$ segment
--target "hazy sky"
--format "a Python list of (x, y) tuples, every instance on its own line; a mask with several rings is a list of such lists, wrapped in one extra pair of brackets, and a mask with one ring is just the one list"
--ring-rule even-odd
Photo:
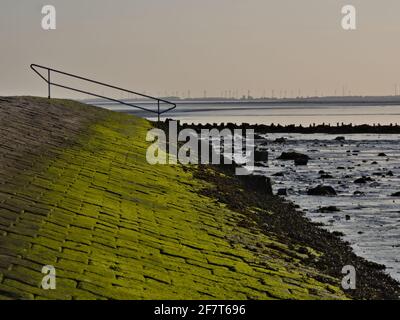
[[(277, 96), (280, 90), (295, 94), (300, 90), (302, 95), (326, 94), (341, 93), (344, 84), (355, 94), (393, 94), (396, 83), (400, 85), (400, 0), (392, 0), (160, 0), (0, 0), (0, 95), (18, 95), (23, 94), (46, 95), (46, 85), (29, 70), (29, 64), (33, 62), (92, 77), (155, 95), (178, 92), (186, 95), (189, 89), (192, 96), (202, 96), (205, 89), (208, 95), (219, 95), (226, 90), (238, 90), (242, 94), (250, 90), (253, 95), (271, 94), (272, 88)], [(44, 31), (41, 27), (41, 7), (47, 4), (53, 4), (57, 10), (57, 31)], [(341, 27), (341, 9), (346, 3), (357, 7), (357, 31), (344, 31)]]

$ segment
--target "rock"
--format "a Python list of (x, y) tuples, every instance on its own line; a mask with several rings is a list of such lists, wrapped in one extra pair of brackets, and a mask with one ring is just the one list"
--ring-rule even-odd
[(264, 176), (250, 175), (242, 175), (244, 176), (239, 176), (239, 177), (247, 187), (261, 194), (266, 196), (270, 196), (273, 195), (271, 179)]
[(345, 137), (343, 136), (339, 136), (334, 139), (336, 141), (345, 141)]
[(320, 179), (333, 179), (334, 177), (332, 175), (328, 174), (322, 174), (320, 177)]
[(308, 163), (308, 159), (304, 158), (298, 158), (300, 159), (295, 159), (294, 162), (295, 165), (298, 166), (306, 166)]
[(339, 231), (333, 231), (332, 234), (338, 237), (344, 237), (345, 236), (344, 233), (343, 233)]
[(346, 215), (345, 217), (346, 221), (349, 221), (351, 219), (350, 215)]
[(345, 170), (345, 167), (337, 167), (338, 170)]
[(379, 153), (378, 156), (381, 157), (385, 157), (388, 156), (384, 153)]
[(366, 184), (368, 182), (373, 182), (374, 180), (372, 178), (368, 177), (364, 177), (357, 179), (353, 182), (356, 184)]
[(268, 151), (266, 150), (260, 150), (258, 149), (254, 151), (254, 161), (257, 162), (268, 162)]
[(283, 144), (287, 142), (287, 139), (283, 137), (275, 139), (275, 141), (273, 142)]
[(392, 197), (400, 197), (400, 192), (396, 192), (396, 193), (391, 194)]
[(392, 171), (388, 171), (390, 172), (387, 172), (387, 176), (394, 176), (393, 172)]
[(284, 173), (283, 172), (279, 172), (274, 174), (271, 176), (279, 177), (283, 177), (284, 175)]
[(307, 193), (308, 195), (319, 196), (333, 196), (337, 195), (337, 194), (334, 188), (330, 186), (326, 186), (320, 185), (316, 187), (308, 190)]
[(279, 196), (287, 196), (287, 189), (283, 188), (284, 189), (278, 189), (277, 194)]
[(339, 209), (335, 206), (329, 206), (327, 207), (322, 207), (317, 210), (318, 212), (325, 213), (338, 212), (341, 210)]
[(355, 191), (353, 194), (353, 195), (358, 196), (365, 196), (365, 193), (360, 191)]
[(287, 161), (291, 160), (302, 159), (310, 160), (310, 158), (306, 155), (293, 151), (291, 152), (282, 152), (281, 156), (280, 156), (276, 159), (281, 160)]

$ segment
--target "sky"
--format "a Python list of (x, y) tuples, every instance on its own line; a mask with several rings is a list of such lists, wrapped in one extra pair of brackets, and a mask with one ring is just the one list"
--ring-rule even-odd
[[(172, 95), (189, 96), (220, 96), (229, 91), (236, 95), (247, 94), (249, 89), (252, 96), (274, 95), (305, 96), (342, 94), (343, 90), (354, 95), (393, 95), (397, 83), (400, 93), (400, 19), (400, 0), (390, 0), (206, 0), (0, 0), (0, 95), (47, 95), (46, 86), (29, 68), (30, 63), (37, 63), (121, 86), (125, 88), (158, 96)], [(341, 25), (341, 8), (349, 3), (357, 9), (357, 30), (345, 31)], [(56, 7), (57, 30), (42, 30), (42, 7), (49, 4)], [(55, 95), (69, 97), (68, 91), (56, 90)]]

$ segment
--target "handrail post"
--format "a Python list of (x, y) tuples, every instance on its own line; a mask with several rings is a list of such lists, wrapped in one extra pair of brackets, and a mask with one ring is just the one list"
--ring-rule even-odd
[(48, 69), (48, 99), (52, 98), (51, 97), (51, 89), (50, 80), (51, 82), (50, 75), (50, 69)]
[(158, 122), (160, 122), (160, 100), (158, 100), (158, 113), (157, 111), (158, 115)]

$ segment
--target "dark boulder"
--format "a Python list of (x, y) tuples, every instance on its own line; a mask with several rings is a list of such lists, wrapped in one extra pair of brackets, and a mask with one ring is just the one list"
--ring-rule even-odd
[(339, 209), (335, 206), (329, 206), (327, 207), (322, 207), (317, 210), (318, 212), (323, 213), (339, 212), (341, 210)]
[(337, 195), (337, 194), (334, 188), (330, 186), (326, 186), (320, 185), (316, 187), (308, 190), (307, 193), (308, 195), (317, 196), (333, 196)]
[(276, 159), (281, 160), (288, 161), (292, 160), (296, 160), (301, 159), (310, 160), (310, 158), (306, 155), (297, 152), (291, 151), (293, 152), (282, 152), (281, 156), (280, 156)]
[(345, 141), (345, 137), (341, 136), (336, 137), (334, 140), (337, 141)]
[(268, 151), (266, 150), (255, 150), (254, 155), (254, 161), (257, 162), (267, 162), (268, 160)]
[(276, 143), (283, 144), (287, 142), (287, 139), (282, 137), (280, 138), (275, 139), (274, 143), (275, 142)]
[(352, 194), (355, 196), (365, 196), (365, 193), (360, 191), (356, 191)]
[(385, 157), (388, 156), (384, 153), (379, 153), (378, 156), (381, 157)]
[(297, 166), (305, 166), (307, 165), (309, 160), (305, 158), (299, 158), (294, 160), (294, 164)]
[(397, 193), (394, 193), (390, 196), (395, 197), (400, 197), (400, 192), (395, 192)]
[(249, 175), (245, 175), (243, 176), (239, 176), (239, 179), (243, 182), (246, 187), (258, 193), (266, 196), (270, 196), (273, 195), (272, 186), (270, 178), (264, 177), (266, 176)]
[(369, 177), (361, 177), (363, 178), (359, 178), (354, 181), (355, 184), (366, 184), (368, 182), (372, 182), (375, 180)]
[(278, 177), (283, 177), (284, 175), (284, 173), (283, 172), (279, 172), (274, 174), (271, 176)]
[(287, 196), (287, 189), (285, 188), (281, 188), (283, 189), (278, 189), (277, 194), (279, 196)]
[(334, 177), (332, 175), (328, 174), (322, 174), (320, 177), (320, 179), (333, 179)]

